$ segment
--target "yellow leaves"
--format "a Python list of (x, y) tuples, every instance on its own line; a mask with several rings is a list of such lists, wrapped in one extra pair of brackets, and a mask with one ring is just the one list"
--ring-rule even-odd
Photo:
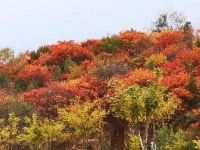
[(5, 150), (7, 147), (12, 148), (12, 147), (14, 144), (18, 144), (19, 142), (19, 121), (20, 121), (19, 117), (16, 117), (12, 112), (10, 115), (9, 113), (9, 116), (8, 120), (5, 120), (1, 119), (0, 122), (0, 145), (4, 147)]
[(106, 112), (98, 106), (95, 102), (91, 102), (87, 101), (83, 103), (82, 103), (77, 99), (74, 104), (65, 109), (60, 109), (58, 110), (59, 114), (59, 118), (61, 122), (62, 122), (67, 126), (72, 129), (74, 129), (74, 134), (79, 137), (82, 138), (87, 138), (86, 135), (89, 136), (93, 134), (96, 134), (101, 132), (104, 124), (103, 121), (104, 116), (105, 118)]
[(200, 140), (194, 140), (192, 141), (196, 144), (195, 148), (198, 150), (200, 150)]
[(164, 55), (160, 53), (161, 54), (154, 54), (152, 55), (148, 58), (147, 59), (145, 63), (145, 66), (148, 68), (154, 67), (163, 63), (167, 60), (167, 57)]
[(40, 149), (49, 149), (49, 144), (53, 143), (51, 142), (56, 142), (61, 143), (65, 141), (69, 140), (69, 135), (67, 131), (65, 131), (65, 126), (61, 123), (60, 122), (48, 119), (43, 119), (39, 118), (36, 114), (33, 114), (31, 118), (27, 117), (26, 116), (25, 121), (27, 124), (22, 132), (19, 137), (20, 141), (26, 146), (31, 146), (29, 147), (31, 150)]
[[(131, 108), (132, 102), (131, 102), (129, 97), (127, 93), (127, 90), (124, 88), (123, 87), (123, 85), (121, 84), (117, 83), (119, 84), (114, 83), (112, 86), (113, 86), (114, 93), (106, 98), (106, 102), (110, 104), (110, 109), (108, 111), (109, 114), (113, 114), (115, 117), (126, 120), (127, 121), (131, 122), (131, 117), (132, 119), (131, 112)], [(121, 85), (122, 85), (121, 87), (120, 85)]]

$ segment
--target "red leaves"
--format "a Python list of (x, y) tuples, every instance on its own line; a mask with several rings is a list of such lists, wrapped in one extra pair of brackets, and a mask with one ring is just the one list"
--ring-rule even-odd
[(193, 109), (192, 111), (195, 115), (200, 117), (200, 109)]
[(94, 78), (88, 77), (82, 77), (82, 78), (74, 80), (72, 80), (66, 83), (54, 83), (47, 87), (41, 88), (27, 92), (22, 95), (22, 98), (26, 101), (35, 103), (37, 109), (42, 115), (47, 116), (53, 117), (57, 115), (57, 107), (63, 107), (67, 106), (71, 104), (71, 100), (75, 98), (75, 97), (79, 97), (82, 100), (91, 100), (102, 97), (106, 92), (106, 84), (102, 81), (100, 81)]
[(180, 54), (176, 57), (183, 61), (188, 61), (190, 65), (197, 66), (199, 66), (200, 64), (200, 52), (196, 51), (184, 51), (180, 53), (178, 53)]
[(181, 72), (185, 72), (182, 60), (178, 59), (175, 60), (171, 62), (167, 61), (169, 62), (164, 63), (161, 67), (161, 68), (163, 71), (165, 75), (170, 75), (177, 74)]
[(170, 75), (163, 78), (162, 81), (163, 86), (167, 88), (168, 89), (178, 88), (180, 87), (185, 88), (188, 84), (189, 78), (189, 74), (181, 72), (182, 73), (180, 73), (176, 75)]
[(49, 72), (47, 67), (46, 66), (32, 65), (26, 65), (28, 66), (24, 66), (26, 67), (19, 73), (17, 78), (22, 80), (28, 82), (32, 80), (36, 80), (38, 81), (40, 85), (44, 85), (46, 83), (50, 81), (52, 81), (52, 76)]
[(167, 56), (168, 60), (172, 60), (176, 59), (176, 56), (180, 53), (189, 49), (186, 49), (186, 47), (182, 45), (171, 45), (169, 46), (162, 51), (163, 54)]
[(52, 84), (48, 87), (41, 88), (33, 90), (29, 92), (23, 94), (22, 97), (25, 101), (35, 103), (36, 105), (37, 110), (43, 115), (46, 116), (56, 116), (57, 114), (57, 107), (62, 107), (66, 106), (70, 104), (70, 99), (75, 97), (75, 96), (74, 92), (70, 89), (67, 88), (60, 84), (55, 83), (53, 84)]
[(183, 38), (183, 34), (181, 32), (175, 31), (164, 31), (166, 32), (162, 32), (155, 40), (154, 43), (154, 47), (160, 49), (158, 50), (163, 50), (167, 47), (171, 45), (177, 44), (181, 42)]
[(49, 61), (51, 61), (51, 63), (60, 64), (64, 63), (65, 59), (69, 57), (74, 61), (79, 64), (83, 61), (86, 60), (92, 60), (93, 58), (93, 54), (85, 48), (81, 47), (80, 45), (76, 44), (72, 41), (68, 41), (70, 42), (59, 42), (58, 44), (52, 45), (48, 47), (51, 51), (50, 56), (51, 56)]
[(95, 54), (97, 54), (101, 52), (102, 41), (100, 40), (88, 40), (86, 41), (81, 43), (81, 46), (89, 50)]
[(192, 99), (193, 97), (194, 96), (190, 93), (191, 92), (183, 88), (175, 88), (171, 90), (173, 91), (172, 92), (177, 95), (177, 96), (181, 98), (185, 98)]

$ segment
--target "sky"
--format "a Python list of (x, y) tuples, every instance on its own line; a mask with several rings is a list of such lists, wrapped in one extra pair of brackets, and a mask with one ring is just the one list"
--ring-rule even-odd
[(9, 47), (13, 49), (17, 53), (27, 50), (35, 50), (42, 45), (53, 44), (58, 41), (69, 40), (74, 40), (78, 42), (93, 38), (94, 39), (99, 38), (132, 28), (141, 31), (145, 31), (151, 27), (152, 23), (158, 17), (160, 13), (168, 11), (177, 11), (182, 13), (192, 22), (193, 26), (197, 28), (200, 27), (200, 0), (0, 0), (0, 48)]

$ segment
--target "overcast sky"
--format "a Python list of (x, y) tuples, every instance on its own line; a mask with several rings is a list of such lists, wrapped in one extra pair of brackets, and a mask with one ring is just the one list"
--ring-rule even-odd
[(195, 27), (200, 27), (200, 0), (0, 0), (0, 48), (9, 47), (17, 52), (21, 52), (25, 50), (33, 50), (42, 45), (55, 43), (60, 40), (67, 40), (72, 39), (76, 41), (80, 41), (92, 38), (100, 38), (109, 34), (117, 33), (124, 30), (132, 28), (138, 30), (145, 30), (151, 27), (151, 22), (155, 20), (161, 12), (171, 10), (184, 13), (188, 20), (192, 22)]

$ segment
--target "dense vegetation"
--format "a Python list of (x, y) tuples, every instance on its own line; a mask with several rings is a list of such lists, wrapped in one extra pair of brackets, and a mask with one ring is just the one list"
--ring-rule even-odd
[(154, 29), (148, 33), (139, 32), (134, 30), (123, 31), (118, 34), (106, 37), (100, 40), (96, 39), (88, 40), (81, 43), (77, 43), (73, 41), (67, 41), (59, 42), (53, 45), (48, 45), (41, 47), (35, 51), (28, 51), (23, 53), (16, 57), (11, 49), (5, 48), (0, 51), (0, 137), (0, 150), (48, 150), (83, 149), (106, 150), (110, 149), (115, 150), (122, 150), (126, 149), (133, 150), (200, 150), (200, 109), (200, 32), (192, 28), (191, 23), (185, 20), (175, 13), (173, 14), (162, 14), (155, 23)]

